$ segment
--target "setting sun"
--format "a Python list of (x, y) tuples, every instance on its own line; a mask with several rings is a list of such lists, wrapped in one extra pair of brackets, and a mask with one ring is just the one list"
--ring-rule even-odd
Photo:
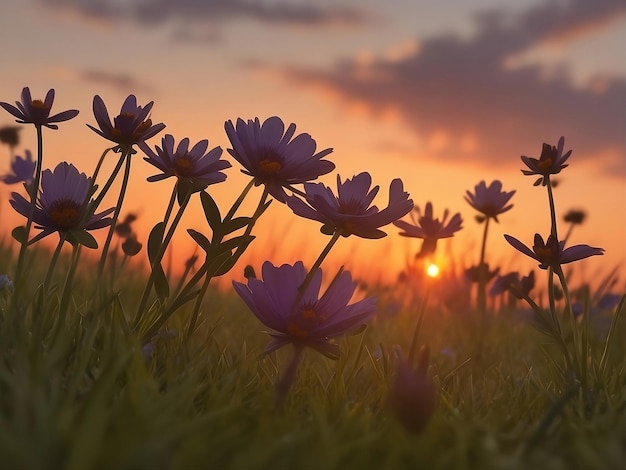
[(438, 276), (440, 271), (439, 267), (435, 264), (432, 263), (427, 266), (426, 271), (429, 277), (433, 277), (433, 278)]

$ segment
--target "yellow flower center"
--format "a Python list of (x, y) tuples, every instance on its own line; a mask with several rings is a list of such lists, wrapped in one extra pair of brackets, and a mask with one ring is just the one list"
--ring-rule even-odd
[(274, 176), (278, 174), (282, 168), (281, 163), (277, 161), (268, 159), (261, 159), (258, 164), (259, 171), (265, 176)]
[(31, 106), (34, 108), (44, 109), (48, 109), (48, 107), (42, 100), (36, 99), (31, 101)]
[(294, 337), (303, 338), (308, 336), (308, 332), (302, 328), (297, 325), (290, 323), (287, 328), (289, 335)]
[(184, 177), (188, 175), (189, 170), (193, 168), (193, 164), (191, 160), (188, 155), (186, 155), (176, 159), (174, 163), (175, 168), (175, 172), (177, 176), (182, 176)]
[(552, 256), (552, 251), (550, 248), (546, 247), (534, 247), (534, 250), (536, 254), (540, 257), (545, 258), (551, 258)]
[(56, 226), (58, 228), (64, 230), (74, 228), (78, 221), (80, 212), (79, 207), (74, 201), (68, 200), (62, 200), (54, 203), (50, 211), (50, 217)]
[(547, 170), (551, 168), (553, 164), (553, 159), (551, 158), (547, 158), (543, 160), (541, 160), (538, 162), (538, 166), (540, 170)]

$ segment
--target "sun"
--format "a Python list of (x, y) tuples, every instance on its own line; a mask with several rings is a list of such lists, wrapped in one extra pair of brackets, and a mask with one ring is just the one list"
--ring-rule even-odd
[(432, 263), (427, 266), (426, 271), (428, 275), (428, 276), (433, 278), (438, 276), (440, 271), (439, 267), (436, 264)]

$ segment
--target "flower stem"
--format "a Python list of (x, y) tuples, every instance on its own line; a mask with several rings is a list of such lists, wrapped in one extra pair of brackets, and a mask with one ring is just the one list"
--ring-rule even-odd
[(415, 366), (414, 360), (417, 348), (418, 339), (421, 328), (423, 321), (424, 314), (429, 299), (430, 289), (427, 289), (426, 291), (418, 313), (418, 318), (413, 334), (408, 357), (408, 361), (411, 366)]
[(551, 235), (558, 241), (557, 230), (557, 224), (554, 200), (552, 186), (549, 176), (547, 182), (547, 187), (549, 203), (551, 220)]
[(67, 234), (63, 232), (59, 232), (60, 238), (58, 243), (53, 253), (47, 272), (44, 282), (44, 293), (48, 292), (50, 282), (51, 282), (52, 275), (54, 271), (62, 248), (66, 238)]
[(297, 368), (305, 350), (303, 346), (294, 344), (294, 349), (292, 358), (284, 372), (276, 384), (275, 409), (277, 411), (281, 409), (288, 393), (295, 380)]
[(477, 304), (482, 316), (486, 315), (486, 289), (488, 270), (485, 261), (486, 246), (490, 217), (485, 218), (485, 225), (483, 235), (478, 272), (478, 281)]
[(311, 281), (313, 277), (332, 248), (338, 240), (341, 235), (339, 231), (335, 231), (332, 236), (328, 243), (322, 251), (313, 265), (307, 274), (304, 280), (298, 289), (299, 293), (298, 299), (303, 295)]

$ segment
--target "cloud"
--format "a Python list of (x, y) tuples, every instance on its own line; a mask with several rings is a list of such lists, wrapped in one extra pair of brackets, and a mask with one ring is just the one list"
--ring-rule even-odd
[(286, 1), (269, 3), (250, 0), (169, 0), (117, 1), (93, 0), (39, 0), (43, 3), (56, 9), (63, 9), (91, 19), (106, 20), (117, 20), (123, 18), (129, 18), (143, 25), (149, 26), (175, 20), (218, 24), (222, 21), (240, 19), (250, 19), (265, 23), (287, 26), (299, 26), (316, 28), (337, 25), (357, 26), (367, 21), (367, 15), (360, 10), (341, 6), (323, 8), (302, 2), (296, 4)]
[[(290, 66), (279, 71), (287, 82), (308, 86), (338, 98), (348, 105), (366, 106), (373, 115), (395, 113), (417, 137), (430, 155), (452, 161), (472, 159), (493, 167), (504, 164), (519, 164), (519, 155), (539, 156), (543, 141), (555, 144), (560, 136), (564, 135), (576, 158), (591, 158), (601, 152), (622, 160), (626, 150), (624, 131), (626, 127), (626, 78), (605, 77), (586, 88), (574, 85), (566, 68), (548, 78), (541, 66), (535, 65), (512, 68), (507, 66), (507, 59), (547, 40), (566, 35), (577, 34), (625, 12), (626, 4), (621, 0), (574, 0), (567, 3), (551, 2), (528, 11), (511, 22), (499, 14), (485, 14), (478, 18), (480, 30), (471, 40), (451, 35), (443, 35), (426, 40), (409, 53), (396, 57), (371, 58), (367, 61), (355, 59), (339, 63), (331, 71)], [(621, 174), (626, 176), (626, 168), (618, 163)]]
[(149, 85), (134, 78), (130, 75), (123, 73), (117, 74), (98, 69), (88, 69), (80, 72), (79, 76), (82, 79), (89, 82), (110, 87), (124, 92), (125, 93), (130, 90), (141, 91), (147, 91), (154, 92), (153, 88)]

